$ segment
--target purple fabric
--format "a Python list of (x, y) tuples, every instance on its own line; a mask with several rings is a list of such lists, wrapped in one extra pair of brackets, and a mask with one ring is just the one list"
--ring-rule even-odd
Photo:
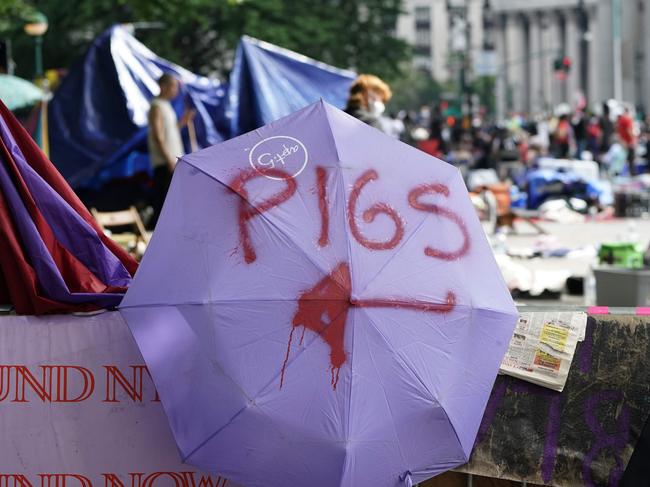
[(457, 169), (387, 136), (321, 101), (250, 133), (180, 159), (156, 231), (121, 308), (154, 379), (183, 460), (247, 486), (402, 486), (419, 482), (467, 461), (501, 360), (514, 328), (517, 314)]
[(0, 165), (0, 189), (5, 197), (24, 246), (41, 285), (43, 295), (55, 300), (67, 303), (79, 303), (90, 302), (107, 307), (113, 307), (118, 305), (122, 298), (122, 294), (70, 293), (63, 279), (34, 224), (18, 193), (11, 180), (3, 161)]
[(108, 249), (104, 245), (97, 234), (80, 215), (69, 206), (67, 202), (46, 183), (39, 174), (34, 171), (27, 162), (20, 148), (16, 143), (4, 120), (0, 116), (0, 136), (5, 143), (13, 158), (39, 209), (51, 228), (57, 240), (104, 283), (108, 286), (126, 287), (130, 284), (131, 278), (128, 272), (118, 258)]

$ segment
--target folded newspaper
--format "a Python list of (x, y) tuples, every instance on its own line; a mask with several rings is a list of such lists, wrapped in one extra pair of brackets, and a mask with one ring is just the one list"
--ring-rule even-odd
[(521, 313), (507, 352), (502, 361), (500, 368), (500, 373), (512, 376), (545, 387), (561, 392), (563, 390), (578, 342), (584, 340), (587, 318), (587, 314), (583, 312), (527, 312)]

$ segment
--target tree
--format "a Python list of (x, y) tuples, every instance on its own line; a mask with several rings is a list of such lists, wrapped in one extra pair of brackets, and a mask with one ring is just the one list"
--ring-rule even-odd
[(423, 105), (431, 105), (439, 103), (443, 88), (438, 82), (431, 77), (430, 73), (422, 70), (411, 70), (402, 77), (394, 81), (391, 87), (394, 93), (388, 108), (392, 111), (404, 110), (417, 110)]
[(24, 0), (0, 0), (0, 35), (4, 35), (13, 31), (14, 27), (17, 23), (22, 23), (22, 19), (24, 18), (33, 11), (33, 7)]
[[(230, 68), (235, 47), (240, 36), (246, 34), (296, 51), (335, 66), (373, 73), (391, 80), (400, 75), (405, 61), (410, 57), (407, 44), (392, 35), (401, 7), (402, 0), (321, 0), (317, 2), (288, 0), (170, 0), (155, 2), (148, 0), (94, 0), (90, 2), (79, 2), (72, 0), (34, 0), (33, 5), (48, 17), (50, 26), (44, 42), (45, 68), (69, 66), (74, 59), (86, 49), (94, 37), (116, 22), (157, 21), (165, 27), (157, 29), (136, 30), (136, 36), (156, 53), (198, 73), (224, 76)], [(32, 72), (29, 40), (16, 29), (15, 50), (19, 73), (29, 77)], [(24, 0), (0, 0), (23, 4)]]

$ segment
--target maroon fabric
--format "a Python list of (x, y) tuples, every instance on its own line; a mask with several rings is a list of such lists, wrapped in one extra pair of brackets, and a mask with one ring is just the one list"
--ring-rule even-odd
[(104, 233), (94, 220), (90, 213), (54, 166), (40, 149), (35, 142), (4, 104), (0, 101), (0, 116), (4, 119), (22, 152), (31, 166), (77, 213), (93, 227), (103, 242), (119, 259), (130, 274), (134, 275), (138, 265), (136, 261), (123, 249), (108, 237)]
[(29, 262), (17, 237), (16, 229), (4, 196), (0, 192), (0, 287), (4, 289), (11, 302), (19, 314), (30, 314), (63, 313), (75, 311), (88, 311), (98, 309), (95, 305), (69, 305), (56, 302), (42, 296), (38, 286), (35, 272)]
[[(89, 311), (99, 309), (96, 304), (74, 304), (60, 303), (47, 297), (40, 286), (36, 273), (24, 246), (4, 194), (0, 193), (0, 302), (11, 302), (19, 314), (63, 313), (77, 311)], [(123, 293), (126, 289), (107, 286), (63, 245), (57, 239), (51, 227), (40, 211), (5, 141), (0, 138), (0, 161), (4, 166), (43, 243), (71, 293)], [(86, 221), (90, 224), (106, 246), (120, 260), (131, 275), (135, 273), (137, 262), (120, 247), (106, 236), (69, 186), (4, 104), (0, 101), (0, 114), (30, 166)]]
[(60, 273), (70, 292), (89, 292), (100, 293), (105, 291), (107, 287), (84, 265), (62, 245), (56, 239), (52, 230), (38, 208), (4, 141), (0, 139), (0, 157), (3, 161), (24, 204), (31, 217), (42, 240), (53, 259)]

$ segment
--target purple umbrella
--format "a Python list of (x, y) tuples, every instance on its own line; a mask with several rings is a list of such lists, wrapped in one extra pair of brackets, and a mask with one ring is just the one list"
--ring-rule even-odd
[(488, 396), (514, 327), (516, 312), (456, 168), (395, 140), (321, 101), (251, 133), (181, 158), (155, 234), (121, 309), (152, 373), (183, 460), (247, 486), (399, 486), (421, 481), (468, 461)]

